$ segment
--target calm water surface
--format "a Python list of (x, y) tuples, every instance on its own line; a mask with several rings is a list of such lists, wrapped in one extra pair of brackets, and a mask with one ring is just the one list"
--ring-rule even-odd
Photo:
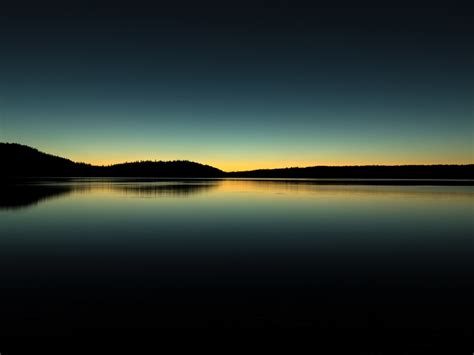
[(66, 333), (78, 329), (188, 327), (312, 327), (324, 332), (345, 330), (365, 332), (416, 334), (422, 337), (469, 337), (472, 333), (474, 286), (474, 188), (470, 186), (327, 185), (313, 181), (187, 180), (176, 181), (86, 180), (76, 179), (3, 187), (0, 196), (0, 317), (8, 324), (3, 333)]

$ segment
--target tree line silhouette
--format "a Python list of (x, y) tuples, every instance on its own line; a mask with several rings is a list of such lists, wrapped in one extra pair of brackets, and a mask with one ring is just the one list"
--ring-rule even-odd
[(435, 165), (365, 166), (318, 166), (302, 168), (266, 169), (235, 172), (226, 172), (211, 166), (185, 160), (175, 161), (144, 161), (125, 163), (106, 166), (98, 166), (82, 163), (77, 163), (68, 159), (44, 153), (28, 146), (12, 143), (0, 143), (0, 164), (2, 171), (0, 178), (5, 179), (16, 179), (24, 177), (174, 177), (183, 177), (222, 178), (226, 177), (245, 178), (309, 178), (332, 179), (474, 179), (474, 164), (460, 165)]
[(257, 178), (309, 178), (332, 179), (432, 179), (474, 179), (474, 165), (470, 165), (410, 165), (388, 166), (377, 165), (367, 166), (318, 166), (302, 168), (266, 169), (250, 171), (228, 173), (227, 176), (232, 177)]
[(109, 166), (98, 166), (82, 163), (77, 163), (67, 159), (41, 152), (36, 149), (23, 145), (12, 143), (0, 143), (0, 153), (3, 178), (34, 177), (49, 177), (53, 176), (62, 177), (167, 177), (220, 177), (226, 175), (223, 171), (210, 166), (188, 161), (143, 161), (117, 164)]

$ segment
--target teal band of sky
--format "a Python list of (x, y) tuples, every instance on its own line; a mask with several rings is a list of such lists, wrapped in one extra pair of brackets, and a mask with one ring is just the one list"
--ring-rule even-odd
[(60, 5), (53, 8), (11, 9), (0, 25), (0, 141), (17, 142), (78, 161), (103, 164), (142, 159), (163, 160), (186, 159), (214, 165), (225, 170), (315, 165), (473, 163), (473, 117), (474, 49), (469, 19), (460, 8), (437, 9), (395, 9), (391, 12), (362, 9), (333, 10), (285, 3), (269, 8), (258, 1), (229, 9), (211, 1), (213, 6), (186, 4), (184, 10), (170, 5), (157, 5), (138, 11), (119, 1), (112, 10), (77, 6), (67, 17)]

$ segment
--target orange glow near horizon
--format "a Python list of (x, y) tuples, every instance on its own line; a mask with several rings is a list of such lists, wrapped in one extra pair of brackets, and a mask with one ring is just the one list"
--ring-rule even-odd
[(105, 166), (127, 162), (146, 161), (163, 161), (186, 160), (212, 166), (227, 172), (278, 168), (320, 166), (381, 165), (420, 165), (443, 164), (474, 164), (474, 154), (472, 142), (461, 139), (451, 141), (421, 142), (417, 140), (406, 140), (402, 143), (387, 138), (382, 142), (341, 140), (325, 142), (302, 141), (295, 139), (282, 140), (277, 137), (271, 141), (260, 142), (255, 139), (227, 141), (200, 140), (196, 139), (151, 143), (145, 140), (135, 140), (123, 138), (120, 142), (111, 139), (108, 141), (94, 140), (90, 137), (84, 140), (55, 141), (44, 138), (37, 142), (29, 141), (20, 142), (46, 153), (64, 157), (76, 162), (83, 162), (100, 166)]
[(427, 161), (414, 159), (398, 160), (368, 160), (364, 161), (358, 160), (316, 160), (312, 161), (302, 160), (261, 161), (217, 161), (212, 162), (200, 160), (167, 158), (159, 159), (141, 158), (130, 156), (123, 159), (102, 159), (92, 160), (72, 159), (72, 160), (99, 166), (106, 166), (128, 162), (143, 161), (161, 161), (184, 160), (188, 160), (212, 166), (227, 172), (238, 171), (243, 171), (263, 169), (272, 169), (298, 167), (325, 166), (347, 166), (380, 165), (414, 165), (459, 164), (473, 164), (474, 162), (467, 159), (460, 159), (456, 160), (442, 159)]

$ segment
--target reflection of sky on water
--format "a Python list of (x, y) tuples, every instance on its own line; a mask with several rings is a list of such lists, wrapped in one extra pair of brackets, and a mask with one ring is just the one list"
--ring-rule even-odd
[[(397, 328), (407, 320), (420, 322), (426, 329), (446, 327), (452, 314), (451, 305), (472, 303), (473, 247), (473, 187), (449, 186), (388, 186), (322, 185), (306, 183), (214, 180), (190, 181), (102, 181), (46, 183), (34, 187), (9, 189), (9, 207), (18, 192), (17, 208), (6, 207), (5, 194), (0, 211), (0, 287), (12, 297), (0, 306), (0, 315), (23, 330), (31, 312), (44, 312), (37, 322), (54, 328), (57, 323), (50, 310), (55, 310), (67, 329), (76, 326), (75, 316), (88, 328), (91, 320), (110, 326), (117, 324), (126, 327), (137, 321), (153, 327), (158, 323), (145, 323), (150, 319), (159, 319), (161, 326), (174, 322), (179, 326), (220, 316), (223, 306), (229, 320), (236, 319), (251, 323), (255, 313), (265, 312), (266, 320), (290, 326), (308, 318), (310, 323), (320, 318), (350, 325), (353, 318), (344, 311), (357, 312), (364, 328), (374, 314)], [(470, 320), (462, 315), (452, 317), (465, 328)], [(419, 313), (419, 305), (428, 301), (432, 306), (424, 313)], [(128, 318), (115, 319), (123, 310), (129, 312)], [(187, 313), (200, 311), (204, 314), (196, 318)], [(438, 315), (439, 308), (445, 312), (444, 318)]]
[[(15, 242), (16, 238), (26, 239), (35, 243), (49, 240), (64, 243), (68, 240), (80, 243), (87, 241), (91, 243), (113, 239), (125, 243), (133, 243), (142, 239), (147, 242), (174, 244), (183, 241), (196, 244), (196, 248), (217, 243), (245, 247), (247, 242), (260, 247), (271, 241), (275, 246), (297, 241), (311, 245), (338, 240), (350, 243), (379, 240), (441, 240), (448, 237), (452, 241), (472, 234), (472, 218), (474, 195), (474, 188), (458, 186), (379, 186), (357, 185), (320, 185), (307, 182), (231, 180), (189, 180), (171, 181), (92, 180), (37, 184), (33, 186), (10, 188), (7, 201), (3, 196), (0, 230), (5, 236), (1, 242)], [(10, 209), (16, 202), (16, 207), (32, 207), (27, 209)], [(20, 198), (15, 202), (15, 193)]]

